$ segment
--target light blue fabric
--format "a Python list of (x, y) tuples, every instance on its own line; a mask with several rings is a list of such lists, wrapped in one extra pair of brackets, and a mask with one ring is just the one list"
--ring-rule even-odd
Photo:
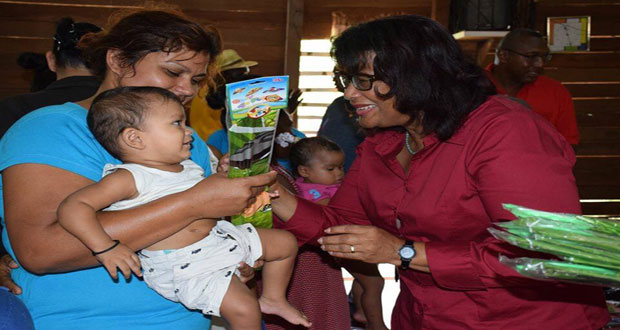
[[(218, 150), (223, 154), (229, 153), (228, 135), (226, 130), (222, 129), (216, 131), (211, 134), (207, 140), (207, 144), (214, 147)], [(289, 171), (292, 171), (290, 161), (287, 159), (278, 158), (277, 160), (280, 165), (285, 168)], [(305, 134), (295, 128), (292, 128), (292, 132), (294, 136), (301, 138), (306, 138)]]
[[(148, 287), (141, 279), (132, 276), (128, 283), (122, 278), (115, 284), (103, 267), (64, 273), (39, 276), (20, 268), (12, 272), (15, 281), (22, 286), (24, 293), (19, 296), (30, 310), (37, 330), (96, 330), (111, 329), (150, 330), (156, 329), (197, 330), (210, 329), (210, 319), (203, 316), (200, 312), (188, 311), (183, 305), (166, 300)], [(16, 122), (0, 141), (0, 171), (17, 164), (36, 163), (57, 167), (83, 176), (93, 181), (99, 181), (105, 163), (121, 163), (103, 149), (88, 130), (86, 123), (86, 110), (74, 102), (39, 109)], [(204, 168), (206, 176), (210, 175), (208, 152), (205, 143), (195, 134), (191, 158)], [(14, 256), (6, 231), (2, 232), (2, 240), (8, 251)], [(0, 199), (0, 214), (4, 226), (4, 203)]]
[(208, 138), (206, 142), (207, 144), (216, 148), (221, 154), (225, 154), (229, 152), (229, 148), (227, 131), (224, 129), (219, 129), (221, 130), (214, 131)]

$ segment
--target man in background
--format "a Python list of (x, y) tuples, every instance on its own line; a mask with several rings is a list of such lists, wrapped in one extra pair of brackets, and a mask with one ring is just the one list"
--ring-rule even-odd
[(543, 68), (545, 63), (550, 60), (551, 56), (545, 40), (540, 33), (529, 29), (517, 29), (508, 33), (499, 43), (496, 52), (495, 63), (490, 65), (486, 69), (489, 77), (498, 89), (498, 94), (503, 94), (518, 98), (527, 102), (534, 111), (549, 120), (571, 145), (577, 145), (580, 139), (572, 98), (569, 92), (561, 83), (543, 75)]

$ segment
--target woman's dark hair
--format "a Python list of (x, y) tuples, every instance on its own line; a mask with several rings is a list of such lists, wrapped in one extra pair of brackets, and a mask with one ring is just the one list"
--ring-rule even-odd
[(467, 115), (485, 101), (487, 97), (496, 93), (496, 89), (479, 67), (465, 59), (460, 46), (444, 28), (429, 18), (413, 15), (387, 17), (364, 23), (349, 28), (333, 41), (331, 55), (336, 61), (339, 69), (349, 75), (357, 74), (367, 65), (372, 55), (376, 54), (372, 63), (375, 77), (390, 86), (391, 90), (385, 94), (380, 94), (375, 87), (375, 93), (384, 100), (395, 96), (395, 107), (399, 112), (409, 115), (412, 121), (421, 117), (425, 134), (435, 133), (440, 140), (445, 140), (451, 137), (461, 125)]
[(298, 176), (299, 174), (297, 170), (298, 166), (307, 166), (317, 152), (322, 150), (332, 152), (343, 152), (341, 148), (337, 144), (326, 138), (317, 136), (318, 137), (304, 138), (293, 144), (293, 145), (290, 151), (290, 162), (295, 175)]
[(54, 42), (52, 51), (56, 59), (56, 65), (60, 68), (64, 68), (68, 66), (73, 67), (84, 66), (89, 67), (87, 63), (84, 61), (81, 50), (76, 47), (83, 36), (88, 33), (96, 33), (101, 31), (102, 29), (96, 25), (85, 22), (74, 22), (73, 18), (66, 17), (58, 21), (55, 34), (53, 35)]
[(19, 55), (17, 61), (18, 65), (23, 68), (28, 70), (32, 70), (33, 76), (30, 87), (30, 92), (36, 92), (46, 88), (50, 84), (56, 80), (56, 73), (50, 70), (47, 64), (46, 56), (44, 54), (31, 52), (24, 52)]
[(156, 87), (134, 86), (128, 86), (111, 89), (99, 94), (93, 101), (87, 115), (87, 122), (89, 129), (98, 142), (115, 158), (121, 159), (122, 155), (122, 151), (118, 143), (118, 136), (127, 128), (141, 128), (148, 111), (157, 105), (156, 101), (163, 103), (171, 101), (178, 103), (180, 107), (183, 107), (181, 100), (173, 93), (165, 89)]
[(94, 35), (90, 34), (82, 38), (78, 48), (82, 49), (87, 60), (91, 65), (93, 73), (97, 76), (103, 78), (107, 68), (106, 55), (109, 49), (116, 49), (120, 51), (120, 60), (122, 66), (134, 68), (136, 63), (149, 53), (156, 52), (175, 52), (184, 48), (199, 53), (208, 53), (210, 63), (208, 72), (213, 75), (214, 71), (215, 58), (221, 51), (221, 39), (219, 33), (212, 27), (204, 27), (184, 17), (181, 13), (169, 9), (165, 10), (143, 10), (121, 17), (114, 17), (110, 28), (103, 32)]

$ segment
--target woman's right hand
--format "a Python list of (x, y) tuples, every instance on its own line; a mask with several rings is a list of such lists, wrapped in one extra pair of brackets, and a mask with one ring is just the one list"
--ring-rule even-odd
[(6, 287), (14, 294), (18, 295), (22, 293), (22, 289), (14, 282), (11, 276), (12, 270), (18, 268), (18, 265), (12, 258), (8, 253), (0, 258), (0, 286)]
[(267, 186), (272, 185), (275, 181), (277, 172), (273, 171), (268, 173), (247, 177), (229, 179), (226, 173), (217, 173), (210, 176), (187, 191), (186, 197), (193, 199), (191, 211), (196, 218), (216, 218), (233, 215), (241, 213), (256, 200), (256, 196), (263, 192)]

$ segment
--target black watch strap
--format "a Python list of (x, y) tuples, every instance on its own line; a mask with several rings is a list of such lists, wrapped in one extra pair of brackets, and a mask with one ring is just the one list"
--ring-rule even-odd
[(408, 269), (411, 261), (415, 256), (416, 252), (413, 246), (413, 241), (411, 240), (406, 240), (404, 244), (399, 251), (399, 255), (401, 259), (401, 269)]

